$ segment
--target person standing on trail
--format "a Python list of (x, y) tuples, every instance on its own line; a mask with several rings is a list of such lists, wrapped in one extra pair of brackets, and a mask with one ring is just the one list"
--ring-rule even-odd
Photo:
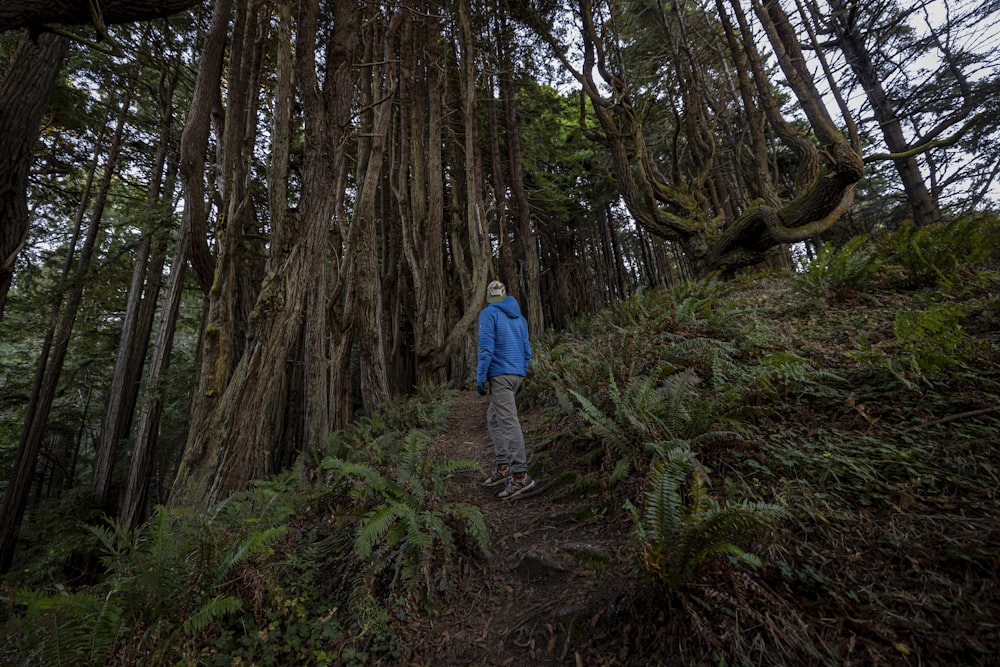
[(535, 482), (527, 473), (526, 453), (523, 434), (517, 411), (516, 396), (520, 393), (532, 354), (529, 341), (527, 325), (516, 299), (508, 295), (504, 284), (498, 280), (488, 284), (486, 295), (487, 304), (478, 317), (478, 359), (476, 377), (476, 388), (479, 395), (491, 397), (487, 413), (487, 428), (494, 447), (495, 468), (483, 483), (487, 487), (504, 485), (496, 497), (506, 500), (522, 494), (535, 486)]

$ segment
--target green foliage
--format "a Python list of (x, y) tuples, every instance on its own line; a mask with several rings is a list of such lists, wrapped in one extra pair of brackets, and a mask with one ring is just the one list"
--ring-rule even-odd
[(453, 575), (451, 561), (456, 554), (458, 543), (454, 533), (455, 527), (461, 527), (482, 553), (488, 553), (489, 536), (481, 512), (475, 506), (441, 501), (445, 480), (456, 473), (468, 470), (482, 471), (475, 461), (433, 461), (424, 453), (429, 437), (418, 430), (406, 435), (395, 466), (385, 471), (372, 464), (329, 457), (323, 461), (323, 468), (339, 473), (350, 485), (349, 494), (356, 505), (369, 508), (360, 518), (353, 550), (358, 558), (369, 563), (373, 574), (388, 570), (392, 573), (391, 587), (398, 586), (409, 595), (413, 595), (425, 604), (434, 604), (437, 594), (447, 589)]
[(699, 388), (701, 381), (693, 371), (685, 370), (666, 377), (662, 382), (651, 376), (634, 376), (624, 389), (620, 389), (613, 377), (609, 378), (607, 394), (613, 409), (607, 415), (587, 397), (574, 390), (569, 391), (580, 405), (582, 417), (591, 425), (594, 433), (611, 448), (616, 460), (621, 459), (633, 464), (638, 463), (646, 450), (658, 451), (666, 443), (688, 442), (696, 447), (698, 440), (723, 435), (710, 429), (722, 420), (719, 401)]
[(730, 298), (735, 288), (735, 283), (721, 281), (717, 277), (713, 276), (707, 279), (683, 281), (669, 287), (668, 292), (674, 304), (672, 320), (678, 325), (695, 326), (717, 335), (731, 332), (738, 321), (747, 311)]
[(858, 236), (848, 240), (840, 249), (828, 244), (818, 250), (816, 257), (792, 277), (792, 285), (798, 293), (811, 298), (828, 298), (836, 300), (842, 299), (865, 286), (876, 267), (877, 251), (869, 244), (866, 236)]
[(243, 609), (243, 601), (226, 592), (239, 566), (269, 554), (270, 546), (285, 530), (281, 525), (261, 525), (269, 517), (256, 515), (234, 526), (215, 520), (173, 514), (159, 506), (146, 526), (133, 534), (112, 519), (92, 529), (104, 548), (103, 562), (108, 573), (99, 585), (67, 595), (65, 591), (46, 592), (25, 589), (18, 592), (18, 601), (26, 605), (25, 620), (38, 629), (25, 644), (49, 665), (105, 665), (112, 657), (152, 655), (157, 662), (181, 655), (185, 644), (227, 615)]
[(739, 546), (774, 526), (783, 513), (781, 506), (759, 502), (721, 503), (710, 495), (706, 473), (691, 450), (681, 445), (667, 452), (655, 464), (646, 495), (645, 508), (641, 515), (636, 507), (631, 508), (634, 523), (633, 538), (642, 551), (644, 568), (670, 592), (695, 581), (707, 571), (718, 565), (718, 556), (727, 555), (755, 567), (760, 565), (760, 558)]
[(916, 286), (931, 285), (937, 282), (947, 285), (954, 283), (957, 277), (988, 260), (995, 258), (1000, 254), (1000, 216), (982, 214), (957, 217), (927, 227), (918, 227), (910, 223), (902, 225), (892, 233), (880, 236), (878, 246), (889, 276), (901, 273), (899, 282), (903, 286)]
[(895, 340), (877, 348), (863, 341), (860, 349), (850, 353), (850, 356), (868, 367), (887, 370), (907, 388), (913, 390), (925, 385), (957, 368), (964, 367), (962, 352), (969, 344), (969, 340), (960, 322), (965, 316), (965, 310), (953, 304), (940, 303), (930, 305), (927, 309), (916, 311), (902, 311), (897, 315), (893, 329)]
[(124, 611), (114, 596), (99, 596), (88, 593), (68, 593), (50, 594), (29, 590), (18, 592), (17, 602), (26, 608), (25, 616), (30, 626), (29, 644), (32, 654), (37, 655), (46, 664), (55, 667), (98, 666), (104, 664), (124, 630)]
[(444, 385), (435, 385), (426, 383), (416, 388), (416, 393), (401, 400), (391, 402), (379, 416), (388, 430), (406, 432), (418, 429), (430, 432), (440, 431), (448, 416), (449, 399), (455, 392)]
[(778, 397), (784, 400), (797, 401), (806, 395), (828, 400), (843, 398), (843, 391), (839, 389), (846, 381), (840, 374), (824, 369), (817, 369), (808, 359), (791, 351), (780, 351), (761, 356), (751, 371), (751, 382), (758, 391), (770, 398)]
[(24, 587), (44, 586), (84, 567), (87, 562), (95, 559), (100, 547), (97, 538), (85, 527), (100, 521), (102, 514), (97, 501), (89, 487), (79, 487), (59, 496), (43, 500), (32, 512), (32, 521), (21, 531), (12, 571), (17, 572), (17, 585)]

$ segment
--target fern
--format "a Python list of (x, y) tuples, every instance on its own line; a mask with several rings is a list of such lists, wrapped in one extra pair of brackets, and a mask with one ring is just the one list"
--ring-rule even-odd
[(640, 545), (646, 570), (670, 591), (696, 580), (700, 573), (715, 564), (718, 556), (727, 555), (752, 566), (761, 564), (759, 558), (740, 547), (738, 543), (746, 541), (772, 526), (783, 513), (780, 506), (762, 503), (720, 503), (709, 494), (707, 476), (693, 452), (684, 445), (668, 451), (655, 465), (646, 494), (646, 507), (642, 515), (633, 507), (633, 538)]
[(477, 462), (466, 460), (438, 462), (427, 457), (425, 450), (430, 440), (426, 433), (412, 432), (404, 438), (395, 467), (382, 470), (370, 464), (351, 462), (331, 457), (324, 460), (323, 467), (340, 474), (345, 481), (351, 483), (351, 498), (370, 507), (361, 517), (355, 534), (354, 553), (359, 559), (368, 562), (374, 573), (391, 567), (393, 584), (431, 605), (436, 582), (446, 581), (446, 562), (455, 554), (455, 537), (448, 520), (458, 521), (482, 553), (488, 554), (488, 533), (481, 512), (474, 506), (437, 502), (444, 492), (444, 481), (452, 474), (465, 470), (482, 471)]
[(414, 516), (414, 508), (404, 502), (395, 502), (391, 504), (383, 504), (368, 513), (362, 521), (358, 531), (355, 546), (355, 552), (359, 558), (366, 559), (370, 557), (376, 544), (388, 535), (392, 527), (401, 519)]
[(860, 348), (847, 354), (852, 358), (870, 368), (887, 370), (907, 388), (913, 390), (965, 365), (961, 355), (970, 342), (959, 321), (965, 317), (965, 310), (951, 304), (933, 304), (925, 310), (900, 312), (894, 323), (895, 341), (878, 349), (862, 339)]
[(879, 239), (879, 247), (883, 257), (882, 262), (888, 269), (898, 268), (904, 274), (903, 287), (923, 286), (938, 282), (950, 286), (962, 271), (995, 257), (1000, 249), (1000, 219), (990, 215), (956, 217), (923, 228), (910, 223), (902, 225), (891, 234), (885, 235)]
[(228, 596), (217, 596), (205, 602), (192, 614), (185, 621), (181, 627), (182, 632), (188, 636), (193, 636), (201, 632), (213, 622), (227, 615), (242, 610), (243, 604), (241, 600)]
[(762, 389), (764, 394), (777, 395), (787, 400), (794, 391), (796, 397), (809, 394), (825, 398), (839, 397), (839, 393), (831, 385), (843, 384), (847, 381), (838, 374), (828, 370), (815, 368), (809, 360), (789, 351), (784, 351), (766, 355), (760, 358), (757, 366), (752, 369), (751, 380), (754, 386)]
[(829, 244), (822, 246), (813, 260), (792, 277), (793, 288), (799, 293), (812, 298), (824, 298), (841, 299), (864, 286), (876, 267), (877, 251), (869, 246), (867, 236), (858, 236), (849, 240), (839, 249)]
[(722, 420), (722, 403), (701, 390), (701, 380), (692, 370), (684, 370), (668, 376), (661, 381), (650, 375), (632, 377), (624, 389), (620, 389), (613, 376), (608, 379), (608, 396), (613, 412), (607, 415), (584, 395), (574, 390), (569, 390), (579, 404), (582, 418), (590, 424), (595, 435), (603, 440), (619, 460), (624, 460), (627, 466), (638, 461), (644, 450), (656, 447), (656, 443), (680, 441), (695, 445), (703, 435), (712, 433), (712, 428)]
[(57, 666), (98, 665), (105, 664), (115, 645), (124, 632), (124, 611), (116, 595), (87, 592), (46, 594), (34, 591), (19, 591), (16, 595), (17, 602), (26, 606), (26, 617), (34, 624), (39, 656), (45, 664)]

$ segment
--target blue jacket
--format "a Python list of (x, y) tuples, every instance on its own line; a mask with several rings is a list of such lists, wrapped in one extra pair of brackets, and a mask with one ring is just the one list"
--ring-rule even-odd
[(503, 301), (488, 304), (481, 312), (478, 319), (478, 357), (476, 383), (479, 384), (494, 376), (507, 374), (521, 376), (525, 376), (532, 355), (528, 335), (527, 323), (523, 317), (518, 303), (514, 297), (508, 295)]

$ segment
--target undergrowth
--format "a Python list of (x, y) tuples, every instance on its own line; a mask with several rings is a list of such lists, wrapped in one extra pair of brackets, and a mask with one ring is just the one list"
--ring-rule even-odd
[[(647, 575), (672, 593), (664, 597), (638, 591), (635, 611), (654, 620), (635, 641), (662, 642), (661, 650), (685, 663), (709, 657), (718, 664), (989, 664), (1000, 646), (1000, 592), (996, 584), (1000, 507), (1000, 341), (996, 335), (998, 278), (991, 263), (998, 254), (997, 218), (958, 219), (930, 229), (907, 229), (873, 243), (859, 238), (838, 249), (828, 248), (791, 280), (773, 275), (735, 286), (710, 281), (640, 294), (549, 339), (535, 368), (554, 406), (584, 427), (565, 426), (570, 446), (589, 454), (597, 442), (609, 494), (625, 469), (641, 476), (652, 470), (633, 500), (633, 546)], [(687, 547), (710, 515), (742, 507), (748, 512), (698, 551)], [(771, 521), (776, 503), (787, 510), (767, 541), (756, 532)]]
[(421, 387), (419, 395), (337, 433), (326, 448), (292, 470), (232, 496), (207, 517), (158, 507), (148, 523), (134, 533), (109, 520), (86, 531), (102, 551), (100, 583), (71, 590), (61, 587), (7, 588), (0, 657), (2, 664), (91, 665), (194, 665), (268, 664), (359, 665), (398, 659), (400, 648), (395, 628), (409, 615), (422, 613), (446, 599), (461, 559), (477, 557), (488, 551), (488, 536), (477, 507), (439, 501), (451, 472), (478, 466), (470, 462), (431, 461), (424, 450), (430, 434), (440, 430), (446, 417), (449, 393), (445, 388)]

